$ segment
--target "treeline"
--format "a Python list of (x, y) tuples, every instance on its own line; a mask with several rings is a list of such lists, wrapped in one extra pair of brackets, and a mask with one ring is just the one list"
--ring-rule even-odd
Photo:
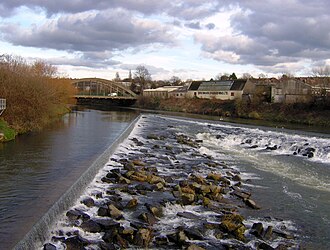
[(7, 101), (7, 108), (1, 117), (13, 128), (19, 133), (31, 131), (42, 128), (53, 119), (67, 111), (66, 106), (73, 94), (75, 90), (68, 80), (62, 77), (58, 77), (57, 69), (53, 66), (41, 61), (36, 61), (32, 63), (28, 63), (23, 58), (9, 55), (2, 55), (0, 58), (0, 98), (5, 98)]

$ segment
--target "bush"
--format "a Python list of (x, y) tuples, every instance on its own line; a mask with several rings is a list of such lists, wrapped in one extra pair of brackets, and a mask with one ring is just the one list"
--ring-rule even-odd
[(42, 128), (53, 118), (61, 113), (68, 102), (70, 97), (73, 96), (75, 90), (68, 80), (56, 76), (56, 68), (43, 62), (36, 62), (32, 64), (28, 64), (23, 58), (4, 55), (0, 57), (0, 98), (7, 98), (7, 108), (3, 114), (3, 118), (17, 131), (20, 133)]

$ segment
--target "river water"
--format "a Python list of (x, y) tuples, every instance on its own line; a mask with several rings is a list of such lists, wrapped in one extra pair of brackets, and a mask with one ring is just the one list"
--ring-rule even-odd
[[(251, 189), (254, 199), (262, 208), (261, 210), (247, 210), (243, 213), (249, 223), (258, 220), (273, 224), (280, 223), (295, 235), (297, 243), (309, 249), (330, 249), (330, 242), (330, 138), (329, 134), (297, 131), (248, 125), (231, 124), (222, 122), (161, 115), (143, 115), (137, 126), (146, 127), (145, 131), (134, 132), (137, 138), (159, 124), (175, 133), (183, 133), (193, 138), (204, 141), (198, 151), (225, 162), (229, 166), (240, 171), (246, 186)], [(95, 159), (97, 155), (104, 151), (138, 114), (131, 111), (104, 111), (87, 110), (71, 113), (56, 125), (40, 133), (20, 137), (14, 142), (3, 145), (0, 151), (0, 249), (7, 249), (13, 246), (32, 226)], [(126, 152), (129, 147), (124, 145)]]
[(0, 145), (0, 249), (11, 249), (30, 229), (36, 222), (61, 196), (79, 177), (91, 164), (125, 129), (138, 114), (134, 111), (121, 110), (105, 111), (99, 111), (86, 109), (68, 114), (62, 119), (41, 132), (20, 136), (14, 141)]

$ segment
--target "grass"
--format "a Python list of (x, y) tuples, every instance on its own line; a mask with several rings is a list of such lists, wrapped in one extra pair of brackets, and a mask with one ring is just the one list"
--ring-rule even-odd
[(9, 141), (15, 139), (16, 134), (17, 134), (15, 130), (9, 127), (9, 125), (2, 119), (0, 119), (0, 133), (4, 134), (4, 138), (3, 141)]

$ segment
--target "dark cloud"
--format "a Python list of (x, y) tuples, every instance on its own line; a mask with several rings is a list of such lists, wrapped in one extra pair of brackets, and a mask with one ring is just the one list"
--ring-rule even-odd
[(95, 13), (86, 13), (71, 15), (62, 15), (59, 19), (48, 21), (41, 26), (37, 26), (29, 30), (13, 25), (1, 25), (1, 29), (4, 39), (15, 45), (70, 51), (95, 52), (122, 50), (133, 47), (138, 47), (142, 45), (148, 45), (156, 43), (171, 45), (176, 41), (169, 27), (158, 22), (146, 19), (139, 19), (131, 16), (130, 12), (122, 10), (109, 10)]
[(207, 29), (211, 30), (215, 28), (216, 27), (214, 23), (208, 23), (206, 26)]
[(81, 56), (77, 56), (73, 58), (64, 57), (52, 58), (47, 59), (47, 62), (51, 63), (53, 65), (66, 65), (73, 66), (90, 68), (99, 69), (105, 69), (111, 66), (115, 66), (121, 63), (121, 62), (108, 58), (106, 59), (93, 59), (89, 58), (87, 61), (84, 55)]
[(150, 0), (123, 0), (119, 1), (115, 0), (95, 0), (91, 1), (81, 0), (58, 0), (54, 1), (34, 0), (2, 0), (0, 4), (0, 16), (7, 16), (11, 14), (20, 7), (24, 6), (33, 9), (42, 9), (49, 15), (61, 13), (78, 13), (93, 10), (101, 10), (117, 8), (121, 8), (129, 10), (137, 11), (146, 14), (153, 14), (161, 12), (167, 9), (169, 5), (166, 0), (160, 0), (156, 1)]
[(284, 63), (291, 64), (306, 60), (316, 61), (325, 59), (330, 57), (330, 13), (330, 6), (326, 0), (309, 1), (305, 0), (289, 1), (286, 2), (270, 0), (261, 1), (257, 0), (251, 0), (247, 1), (231, 1), (236, 3), (240, 10), (237, 14), (231, 17), (231, 26), (234, 30), (233, 35), (224, 37), (217, 34), (206, 36), (203, 33), (195, 35), (195, 41), (202, 44), (202, 50), (205, 55), (216, 60), (241, 64), (250, 64), (259, 66), (263, 66), (267, 69), (272, 66), (278, 71), (282, 71), (285, 67)]
[(187, 27), (193, 29), (202, 29), (201, 24), (200, 26), (200, 22), (191, 22), (186, 24), (185, 23), (185, 27)]

